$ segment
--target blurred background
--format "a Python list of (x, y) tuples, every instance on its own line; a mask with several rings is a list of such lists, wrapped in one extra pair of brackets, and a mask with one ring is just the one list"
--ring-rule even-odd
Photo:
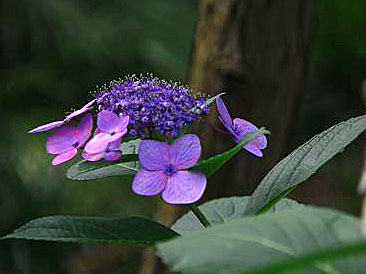
[[(63, 118), (64, 113), (82, 106), (92, 98), (90, 94), (96, 87), (126, 74), (145, 72), (151, 72), (160, 77), (186, 82), (199, 12), (198, 0), (109, 0), (60, 0), (56, 1), (36, 0), (1, 0), (0, 7), (0, 235), (5, 234), (29, 220), (46, 215), (72, 215), (120, 217), (134, 215), (151, 216), (159, 197), (147, 198), (132, 194), (129, 183), (117, 178), (78, 182), (65, 179), (65, 171), (71, 163), (56, 167), (50, 165), (52, 157), (45, 152), (46, 134), (30, 135), (25, 132), (38, 125)], [(360, 92), (362, 84), (366, 77), (366, 2), (362, 0), (319, 0), (315, 9), (313, 29), (310, 41), (310, 53), (303, 95), (294, 114), (286, 145), (282, 151), (283, 156), (315, 134), (339, 121), (365, 113), (365, 105)], [(0, 242), (0, 273), (139, 273), (143, 248), (123, 245), (86, 245), (30, 242)], [(329, 163), (315, 176), (293, 193), (293, 197), (305, 203), (330, 206), (359, 216), (360, 200), (355, 191), (359, 178), (364, 138), (360, 138)]]

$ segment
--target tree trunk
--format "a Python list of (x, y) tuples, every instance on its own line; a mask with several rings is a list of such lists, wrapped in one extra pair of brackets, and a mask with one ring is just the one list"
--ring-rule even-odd
[[(202, 0), (191, 62), (191, 71), (189, 75), (189, 83), (193, 89), (214, 95), (221, 92), (226, 92), (224, 99), (233, 117), (239, 117), (250, 121), (259, 126), (264, 126), (271, 131), (268, 148), (264, 150), (264, 158), (259, 158), (244, 152), (240, 153), (220, 171), (210, 179), (204, 198), (209, 199), (226, 196), (251, 194), (261, 178), (269, 171), (285, 152), (288, 133), (302, 93), (307, 68), (309, 41), (313, 23), (316, 0)], [(207, 156), (222, 152), (235, 144), (229, 136), (214, 132), (211, 128), (201, 130), (203, 150)], [(168, 223), (173, 222), (181, 212), (182, 208), (164, 205), (158, 210)], [(155, 272), (145, 270), (141, 273), (163, 273), (160, 267), (155, 267)], [(216, 123), (216, 115), (212, 115), (211, 123)]]

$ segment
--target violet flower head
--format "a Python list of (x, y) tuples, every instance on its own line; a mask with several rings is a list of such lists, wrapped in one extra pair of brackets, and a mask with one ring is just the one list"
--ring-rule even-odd
[(167, 136), (174, 136), (179, 133), (182, 133), (184, 126), (194, 124), (201, 116), (209, 113), (210, 107), (205, 104), (207, 96), (200, 94), (193, 95), (193, 93), (188, 87), (180, 85), (176, 83), (164, 81), (150, 75), (138, 77), (134, 76), (127, 77), (123, 80), (115, 81), (111, 82), (109, 86), (104, 86), (95, 93), (96, 102), (100, 110), (109, 110), (121, 115), (128, 115), (130, 118), (129, 129), (129, 135), (136, 136), (142, 136), (146, 131), (153, 130), (157, 131)]
[[(122, 154), (122, 152), (120, 149), (120, 147), (122, 139), (120, 138), (108, 144), (104, 150), (97, 153), (92, 154), (88, 153), (84, 150), (82, 154), (82, 156), (85, 160), (90, 161), (98, 161), (104, 158), (105, 160), (110, 161), (115, 161), (121, 158)], [(99, 134), (101, 130), (97, 129), (95, 133), (95, 135)]]
[(141, 195), (151, 196), (161, 193), (164, 201), (173, 204), (189, 204), (199, 200), (202, 196), (205, 190), (207, 182), (205, 175), (199, 171), (187, 170), (196, 164), (201, 154), (201, 145), (198, 136), (194, 134), (188, 134), (178, 138), (171, 146), (167, 143), (154, 140), (142, 140), (140, 144), (139, 153), (139, 160), (142, 167), (135, 176), (132, 186), (134, 192)]
[(46, 147), (48, 153), (52, 154), (57, 155), (52, 162), (53, 165), (58, 165), (67, 161), (73, 158), (77, 154), (77, 150), (85, 144), (89, 137), (90, 137), (93, 125), (93, 119), (91, 114), (86, 114), (81, 120), (77, 126), (65, 125), (55, 131), (48, 136), (47, 141)]
[[(223, 101), (220, 96), (216, 98), (216, 103), (219, 114), (219, 119), (223, 124), (232, 136), (235, 142), (239, 143), (243, 139), (246, 134), (256, 132), (258, 131), (258, 128), (253, 124), (243, 119), (237, 118), (232, 119)], [(259, 157), (264, 156), (261, 150), (267, 148), (267, 140), (264, 134), (261, 134), (244, 146), (242, 147), (251, 153)]]
[(127, 133), (127, 128), (129, 121), (129, 116), (119, 116), (111, 111), (104, 110), (98, 114), (97, 123), (99, 133), (98, 133), (86, 144), (85, 148), (85, 152), (89, 154), (98, 154), (102, 153), (106, 151), (109, 144), (119, 139)]
[(27, 132), (30, 133), (38, 133), (48, 131), (54, 129), (63, 125), (67, 122), (76, 117), (91, 110), (92, 109), (92, 105), (95, 103), (95, 99), (85, 105), (81, 108), (75, 111), (74, 111), (65, 117), (65, 119), (60, 121), (56, 121), (39, 126)]

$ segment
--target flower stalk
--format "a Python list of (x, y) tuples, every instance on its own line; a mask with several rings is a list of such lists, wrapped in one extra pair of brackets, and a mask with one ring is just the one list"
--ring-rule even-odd
[(195, 215), (201, 224), (206, 228), (210, 227), (211, 225), (211, 224), (201, 211), (196, 204), (190, 204), (189, 206), (194, 215)]

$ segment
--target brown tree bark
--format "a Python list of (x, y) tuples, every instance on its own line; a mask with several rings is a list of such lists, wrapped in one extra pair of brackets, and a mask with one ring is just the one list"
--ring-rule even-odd
[[(264, 158), (258, 158), (247, 153), (240, 153), (219, 172), (210, 179), (204, 199), (208, 199), (226, 196), (250, 194), (263, 176), (269, 171), (285, 152), (287, 136), (302, 93), (307, 69), (309, 43), (315, 11), (316, 0), (201, 0), (199, 17), (193, 49), (189, 82), (193, 89), (214, 95), (221, 92), (226, 92), (224, 99), (233, 117), (245, 118), (258, 126), (264, 126), (271, 131), (268, 148), (264, 152)], [(222, 152), (234, 144), (230, 137), (215, 132), (210, 128), (201, 129), (203, 150), (207, 156)], [(173, 207), (163, 204), (158, 210), (161, 219), (170, 225), (181, 213), (183, 207)], [(142, 273), (164, 273), (158, 263), (154, 270), (143, 269)], [(216, 120), (213, 114), (211, 123)], [(151, 260), (151, 253), (147, 260)]]

